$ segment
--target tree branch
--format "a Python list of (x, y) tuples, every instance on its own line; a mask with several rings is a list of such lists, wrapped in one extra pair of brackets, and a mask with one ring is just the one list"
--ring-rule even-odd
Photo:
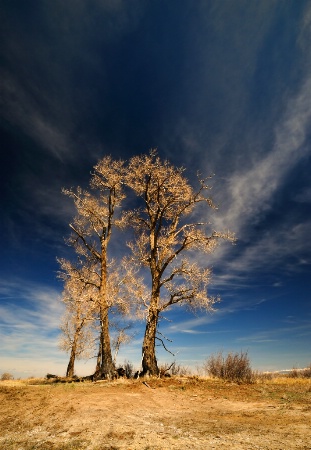
[(156, 336), (155, 338), (160, 341), (162, 345), (166, 351), (174, 356), (175, 356), (175, 354), (171, 352), (171, 351), (167, 349), (162, 339)]
[(81, 233), (71, 224), (69, 224), (70, 227), (77, 235), (82, 241), (85, 246), (96, 259), (100, 261), (101, 259), (101, 257), (99, 253), (92, 247), (89, 244), (86, 240), (82, 233)]

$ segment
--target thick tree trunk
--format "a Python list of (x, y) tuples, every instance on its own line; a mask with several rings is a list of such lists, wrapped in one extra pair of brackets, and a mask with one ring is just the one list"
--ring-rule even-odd
[(100, 334), (101, 342), (101, 378), (106, 379), (110, 379), (114, 378), (115, 374), (115, 367), (112, 356), (110, 338), (109, 319), (108, 315), (109, 313), (109, 307), (107, 303), (107, 247), (106, 249), (107, 241), (102, 245), (101, 272), (100, 301), (100, 314), (101, 336)]
[(101, 312), (101, 378), (106, 379), (110, 379), (114, 378), (115, 374), (115, 367), (112, 356), (110, 340), (109, 323), (108, 313), (108, 309)]
[(101, 375), (101, 334), (100, 332), (99, 341), (98, 350), (96, 364), (95, 372), (93, 376), (96, 381)]
[(155, 348), (156, 333), (157, 329), (159, 313), (156, 306), (158, 301), (153, 300), (153, 307), (150, 307), (144, 338), (142, 350), (143, 357), (142, 361), (143, 375), (150, 375), (157, 376), (159, 373), (159, 369), (157, 363)]

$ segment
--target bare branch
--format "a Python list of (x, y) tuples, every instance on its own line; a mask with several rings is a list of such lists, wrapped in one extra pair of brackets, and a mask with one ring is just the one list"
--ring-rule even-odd
[(99, 260), (101, 259), (101, 255), (92, 247), (90, 246), (86, 240), (85, 236), (80, 232), (71, 224), (69, 224), (69, 227), (75, 232), (77, 236), (81, 239), (85, 246), (90, 252), (95, 257)]
[(155, 339), (159, 340), (166, 351), (174, 356), (176, 355), (170, 351), (171, 350), (168, 350), (164, 343), (164, 341), (160, 338), (156, 336)]

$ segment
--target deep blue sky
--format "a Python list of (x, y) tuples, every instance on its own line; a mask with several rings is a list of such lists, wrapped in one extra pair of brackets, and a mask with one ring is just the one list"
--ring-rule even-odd
[[(173, 341), (169, 349), (177, 353), (177, 361), (194, 369), (212, 352), (248, 350), (254, 368), (265, 371), (304, 366), (311, 362), (311, 283), (310, 279), (311, 169), (311, 6), (309, 1), (189, 0), (27, 0), (2, 0), (0, 21), (1, 85), (1, 163), (0, 372), (8, 371), (17, 376), (44, 375), (48, 372), (65, 373), (68, 358), (57, 349), (58, 326), (62, 308), (58, 300), (62, 287), (56, 276), (56, 256), (69, 255), (63, 239), (69, 232), (68, 224), (74, 212), (70, 200), (61, 194), (61, 188), (87, 184), (93, 166), (99, 158), (107, 154), (124, 158), (143, 153), (154, 147), (174, 164), (187, 166), (189, 179), (198, 169), (206, 175), (214, 174), (212, 195), (220, 210), (208, 218), (216, 229), (229, 229), (237, 234), (238, 241), (235, 247), (224, 243), (209, 261), (214, 273), (211, 293), (220, 294), (222, 299), (215, 314), (193, 316), (180, 309), (172, 311), (169, 322), (161, 323), (161, 331)], [(120, 353), (120, 363), (126, 358), (139, 365), (142, 328), (138, 327), (138, 333), (133, 343)], [(94, 361), (78, 364), (78, 373), (92, 373)], [(171, 355), (159, 352), (160, 362), (172, 360)]]

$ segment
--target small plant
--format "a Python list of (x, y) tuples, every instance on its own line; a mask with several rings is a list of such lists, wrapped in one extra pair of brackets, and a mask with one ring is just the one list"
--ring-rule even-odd
[(133, 365), (130, 361), (126, 360), (124, 362), (124, 366), (125, 374), (128, 379), (131, 378), (133, 378), (134, 374), (134, 370)]
[(300, 370), (297, 368), (295, 367), (294, 366), (290, 372), (288, 372), (288, 377), (293, 378), (298, 378), (300, 375)]
[(47, 373), (46, 378), (46, 379), (50, 380), (48, 379), (57, 378), (58, 378), (58, 376), (53, 374)]
[(311, 362), (308, 367), (304, 370), (304, 377), (307, 378), (311, 378)]
[(249, 357), (247, 352), (235, 353), (229, 353), (224, 357), (220, 351), (217, 355), (211, 355), (203, 364), (203, 369), (208, 375), (229, 381), (241, 383), (251, 383), (254, 379), (253, 372), (250, 365)]
[(168, 372), (170, 372), (171, 365), (167, 364), (169, 363), (164, 363), (159, 366), (159, 376), (160, 378), (165, 377), (169, 377), (172, 375)]
[(186, 376), (191, 374), (191, 370), (187, 367), (183, 366), (182, 365), (175, 362), (174, 362), (170, 370), (171, 370), (171, 374), (174, 376)]
[(160, 377), (171, 376), (186, 376), (191, 374), (191, 373), (190, 369), (179, 364), (174, 361), (174, 362), (170, 364), (166, 363), (161, 365), (159, 368), (160, 373)]
[(1, 376), (1, 380), (3, 381), (14, 380), (14, 376), (11, 374), (7, 372), (3, 373)]

